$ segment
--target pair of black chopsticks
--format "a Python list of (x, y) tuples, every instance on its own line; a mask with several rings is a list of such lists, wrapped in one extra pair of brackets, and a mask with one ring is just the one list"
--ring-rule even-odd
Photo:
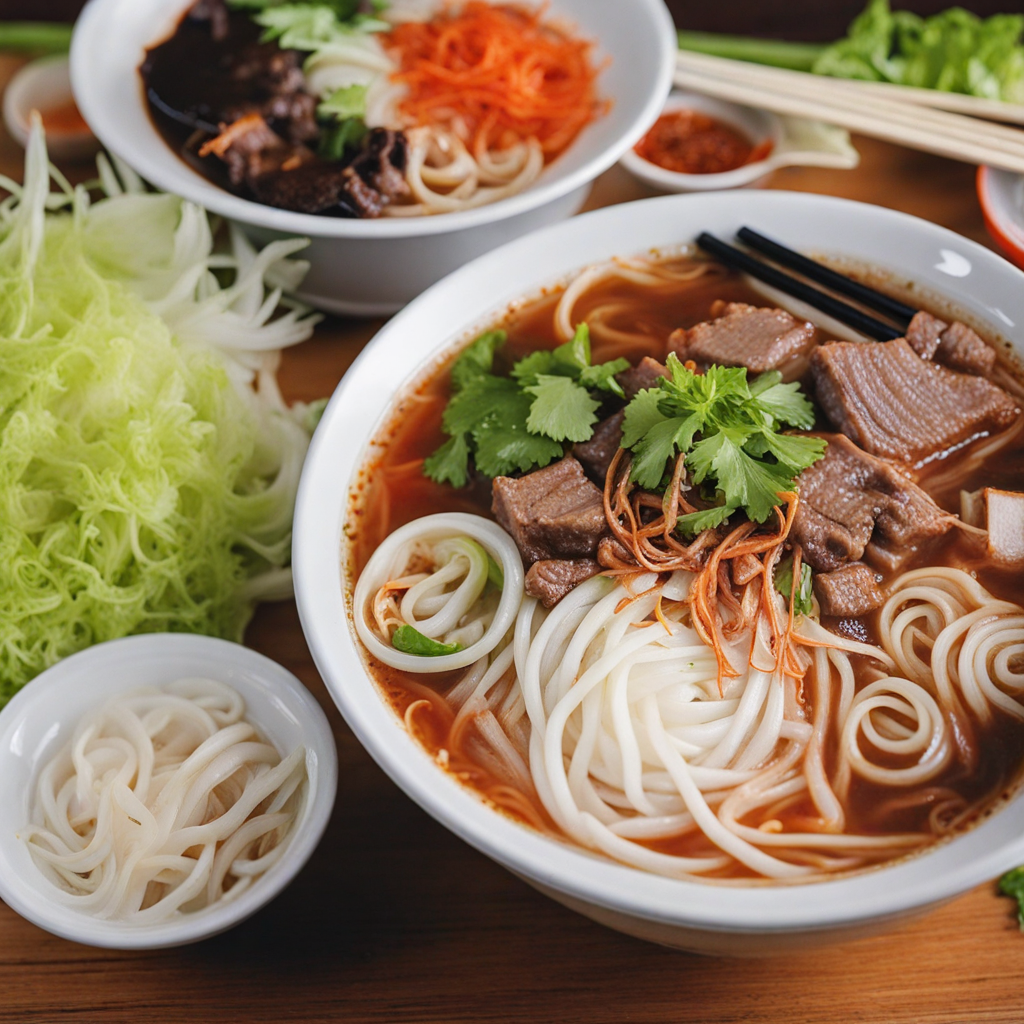
[(741, 227), (736, 236), (751, 248), (764, 254), (777, 263), (795, 270), (808, 279), (820, 283), (833, 291), (847, 296), (894, 321), (899, 327), (883, 321), (729, 244), (706, 232), (698, 236), (697, 245), (726, 264), (742, 271), (808, 304), (838, 321), (875, 340), (884, 341), (902, 337), (917, 310), (800, 254), (747, 227)]

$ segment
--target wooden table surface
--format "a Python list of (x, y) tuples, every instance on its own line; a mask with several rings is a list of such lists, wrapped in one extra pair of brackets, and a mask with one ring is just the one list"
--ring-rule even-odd
[[(0, 904), (0, 1021), (204, 1022), (267, 1021), (427, 1022), (481, 1021), (694, 1022), (853, 1022), (929, 1024), (1024, 1021), (1024, 937), (1017, 928), (1011, 903), (985, 884), (919, 922), (878, 938), (797, 955), (752, 961), (702, 958), (649, 945), (599, 926), (540, 895), (437, 824), (396, 788), (363, 750), (334, 708), (309, 655), (292, 601), (261, 608), (247, 634), (246, 642), (292, 669), (321, 701), (332, 722), (340, 755), (340, 784), (334, 816), (320, 847), (293, 885), (267, 908), (229, 933), (194, 946), (162, 952), (125, 953), (88, 948), (50, 936)], [(774, 175), (768, 187), (833, 194), (884, 205), (934, 221), (985, 244), (987, 239), (974, 191), (974, 168), (858, 137), (863, 162), (854, 172), (788, 169)], [(286, 353), (280, 376), (286, 397), (305, 400), (327, 395), (383, 321), (332, 318), (322, 323), (314, 339)], [(615, 168), (596, 183), (589, 208), (649, 194)], [(22, 151), (6, 135), (0, 138), (0, 172), (19, 177)], [(0, 84), (16, 64), (0, 60)], [(67, 168), (79, 180), (89, 168)]]

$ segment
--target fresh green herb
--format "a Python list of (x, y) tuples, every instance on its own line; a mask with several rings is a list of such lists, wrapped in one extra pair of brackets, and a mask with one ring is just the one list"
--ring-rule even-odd
[(795, 615), (809, 615), (813, 609), (812, 574), (810, 567), (807, 563), (801, 563), (801, 571), (799, 584), (794, 595), (793, 584), (793, 558), (789, 557), (779, 562), (775, 570), (774, 577), (775, 589), (786, 598), (787, 602), (793, 597), (793, 610)]
[(360, 118), (349, 118), (343, 121), (323, 125), (318, 146), (318, 155), (324, 159), (340, 161), (350, 156), (360, 148), (368, 132), (365, 122)]
[(623, 395), (614, 375), (630, 366), (623, 358), (592, 367), (589, 333), (585, 324), (581, 324), (572, 340), (554, 350), (534, 352), (515, 363), (509, 377), (498, 377), (492, 372), (495, 353), (507, 339), (504, 331), (489, 331), (475, 340), (456, 360), (451, 369), (452, 395), (441, 422), (450, 439), (426, 460), (424, 471), (431, 479), (461, 487), (468, 481), (470, 455), (478, 472), (493, 477), (544, 466), (563, 455), (565, 442), (585, 441), (591, 437), (603, 393)]
[(695, 537), (706, 529), (712, 529), (720, 525), (737, 509), (731, 505), (721, 505), (683, 515), (677, 518), (677, 530), (688, 537)]
[(700, 33), (679, 33), (680, 48), (849, 79), (879, 81), (1024, 103), (1024, 14), (999, 14), (983, 19), (957, 6), (925, 19), (906, 10), (891, 11), (888, 0), (871, 0), (867, 8), (853, 21), (846, 37), (827, 47)]
[(410, 625), (406, 624), (397, 628), (391, 638), (392, 645), (396, 650), (417, 656), (434, 657), (457, 653), (464, 648), (460, 643), (445, 644), (427, 637)]
[(66, 53), (70, 48), (73, 26), (69, 24), (42, 22), (1, 22), (0, 27), (0, 51), (12, 51), (34, 53)]
[(335, 117), (339, 120), (344, 120), (352, 118), (364, 118), (366, 113), (366, 105), (367, 85), (354, 84), (338, 89), (317, 106), (317, 118)]
[(390, 28), (388, 23), (374, 17), (358, 13), (358, 3), (346, 0), (336, 3), (271, 3), (260, 0), (231, 0), (234, 5), (257, 10), (252, 19), (265, 29), (261, 41), (277, 41), (281, 48), (314, 52), (336, 44), (344, 44), (361, 34), (385, 31)]
[(998, 885), (999, 893), (1017, 900), (1018, 908), (1018, 921), (1020, 929), (1024, 932), (1024, 867), (1018, 867), (1006, 873), (1000, 879)]
[[(808, 429), (814, 422), (813, 408), (796, 383), (783, 384), (779, 372), (768, 372), (748, 382), (746, 369), (711, 366), (704, 375), (687, 370), (673, 353), (668, 356), (669, 379), (660, 380), (657, 387), (641, 391), (625, 409), (622, 445), (634, 452), (630, 478), (649, 491), (663, 487), (669, 464), (682, 452), (693, 483), (713, 485), (721, 506), (732, 511), (741, 508), (755, 522), (764, 522), (778, 503), (778, 494), (793, 489), (797, 475), (824, 455), (825, 443), (822, 439), (779, 433), (783, 425)], [(686, 532), (718, 516), (722, 522), (729, 513), (709, 511), (681, 517), (681, 526)]]

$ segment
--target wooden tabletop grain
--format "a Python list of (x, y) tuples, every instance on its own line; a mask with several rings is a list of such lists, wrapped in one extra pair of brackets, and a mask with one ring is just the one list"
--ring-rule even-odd
[[(1009, 903), (986, 884), (909, 927), (869, 940), (781, 958), (741, 961), (696, 957), (629, 939), (577, 915), (540, 895), (437, 824), (399, 791), (361, 748), (332, 705), (306, 648), (293, 602), (261, 608), (247, 634), (247, 643), (294, 670), (320, 700), (332, 721), (340, 755), (340, 785), (333, 820), (317, 852), (292, 886), (267, 908), (229, 933), (194, 946), (165, 952), (119, 953), (76, 945), (42, 932), (0, 904), (0, 1022), (319, 1022), (702, 1022), (933, 1024), (1024, 1021), (1024, 942)], [(974, 189), (974, 168), (858, 137), (862, 165), (852, 172), (789, 169), (775, 173), (768, 187), (833, 194), (888, 206), (935, 222), (988, 244)], [(312, 340), (286, 353), (281, 372), (283, 390), (290, 399), (326, 397), (383, 321), (329, 318)], [(634, 199), (650, 194), (615, 168), (596, 182), (589, 208)], [(0, 135), (0, 173), (19, 176), (22, 151)], [(0, 83), (5, 82), (16, 62), (0, 60)], [(79, 180), (89, 176), (89, 167), (67, 168)]]

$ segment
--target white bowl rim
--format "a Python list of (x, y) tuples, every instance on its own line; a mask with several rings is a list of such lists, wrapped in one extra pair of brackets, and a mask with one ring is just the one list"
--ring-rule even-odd
[[(89, 0), (76, 23), (70, 51), (72, 87), (79, 109), (96, 136), (146, 180), (164, 191), (174, 193), (228, 218), (254, 226), (299, 236), (386, 239), (442, 234), (493, 223), (542, 206), (594, 180), (638, 140), (656, 118), (671, 87), (676, 55), (676, 32), (664, 0), (628, 0), (639, 16), (647, 16), (661, 40), (660, 53), (645, 55), (645, 60), (657, 63), (654, 84), (645, 103), (619, 137), (570, 174), (557, 175), (512, 197), (474, 209), (446, 214), (410, 218), (346, 219), (285, 211), (242, 198), (220, 189), (193, 171), (167, 147), (167, 160), (149, 160), (134, 149), (131, 135), (121, 131), (118, 118), (98, 104), (86, 66), (92, 53), (103, 49), (103, 26), (107, 9), (119, 0)], [(188, 0), (172, 0), (183, 8)]]
[[(494, 811), (469, 790), (442, 772), (412, 739), (367, 674), (350, 626), (339, 629), (338, 612), (347, 620), (339, 563), (324, 558), (324, 551), (340, 551), (349, 487), (393, 398), (379, 411), (361, 410), (359, 421), (346, 420), (350, 398), (359, 393), (361, 377), (393, 373), (392, 348), (415, 327), (419, 314), (447, 311), (450, 293), (492, 285), (497, 293), (489, 314), (453, 322), (443, 343), (431, 346), (416, 367), (402, 373), (406, 383), (471, 328), (486, 325), (512, 301), (553, 283), (550, 275), (515, 288), (507, 282), (509, 265), (526, 265), (540, 253), (553, 253), (559, 239), (570, 239), (578, 250), (617, 228), (626, 233), (642, 219), (667, 232), (688, 203), (703, 217), (755, 218), (769, 210), (787, 218), (804, 217), (820, 234), (824, 219), (864, 225), (864, 234), (890, 229), (948, 263), (951, 291), (963, 266), (953, 257), (975, 262), (1015, 304), (997, 300), (1024, 322), (1024, 274), (995, 253), (948, 230), (903, 213), (835, 197), (774, 191), (666, 196), (610, 207), (578, 217), (515, 241), (476, 260), (431, 288), (385, 325), (352, 366), (334, 394), (315, 435), (304, 468), (296, 506), (293, 553), (298, 609), (309, 647), (334, 700), (351, 728), (382, 769), (426, 811), (475, 847), (517, 874), (579, 901), (642, 919), (710, 931), (748, 933), (822, 931), (901, 916), (954, 897), (1024, 860), (1024, 794), (1019, 790), (1005, 808), (954, 840), (931, 847), (928, 852), (868, 871), (810, 884), (724, 887), (647, 874), (544, 837)], [(626, 254), (647, 248), (647, 244), (617, 242), (613, 252)], [(999, 306), (984, 309), (1013, 324)], [(973, 289), (960, 298), (966, 307), (975, 300)], [(1013, 828), (1012, 835), (994, 844), (991, 838)]]
[[(295, 675), (268, 657), (242, 645), (207, 635), (176, 633), (148, 633), (103, 642), (61, 660), (21, 688), (0, 712), (0, 762), (8, 756), (7, 743), (12, 727), (45, 706), (48, 690), (62, 681), (68, 672), (90, 667), (97, 673), (126, 656), (136, 658), (148, 652), (165, 666), (178, 658), (229, 659), (248, 684), (261, 689), (283, 704), (301, 728), (306, 744), (309, 794), (284, 856), (251, 888), (236, 900), (164, 922), (142, 926), (98, 919), (45, 898), (45, 879), (8, 878), (0, 871), (0, 899), (32, 923), (62, 938), (93, 946), (115, 949), (159, 949), (188, 944), (222, 933), (245, 920), (279, 895), (299, 873), (318, 845), (329, 822), (337, 794), (338, 762), (336, 747), (328, 719), (317, 700)], [(127, 691), (147, 684), (142, 678), (123, 688)], [(4, 823), (15, 830), (24, 822)], [(219, 677), (220, 672), (214, 667), (209, 674)], [(7, 861), (0, 849), (0, 862)]]

